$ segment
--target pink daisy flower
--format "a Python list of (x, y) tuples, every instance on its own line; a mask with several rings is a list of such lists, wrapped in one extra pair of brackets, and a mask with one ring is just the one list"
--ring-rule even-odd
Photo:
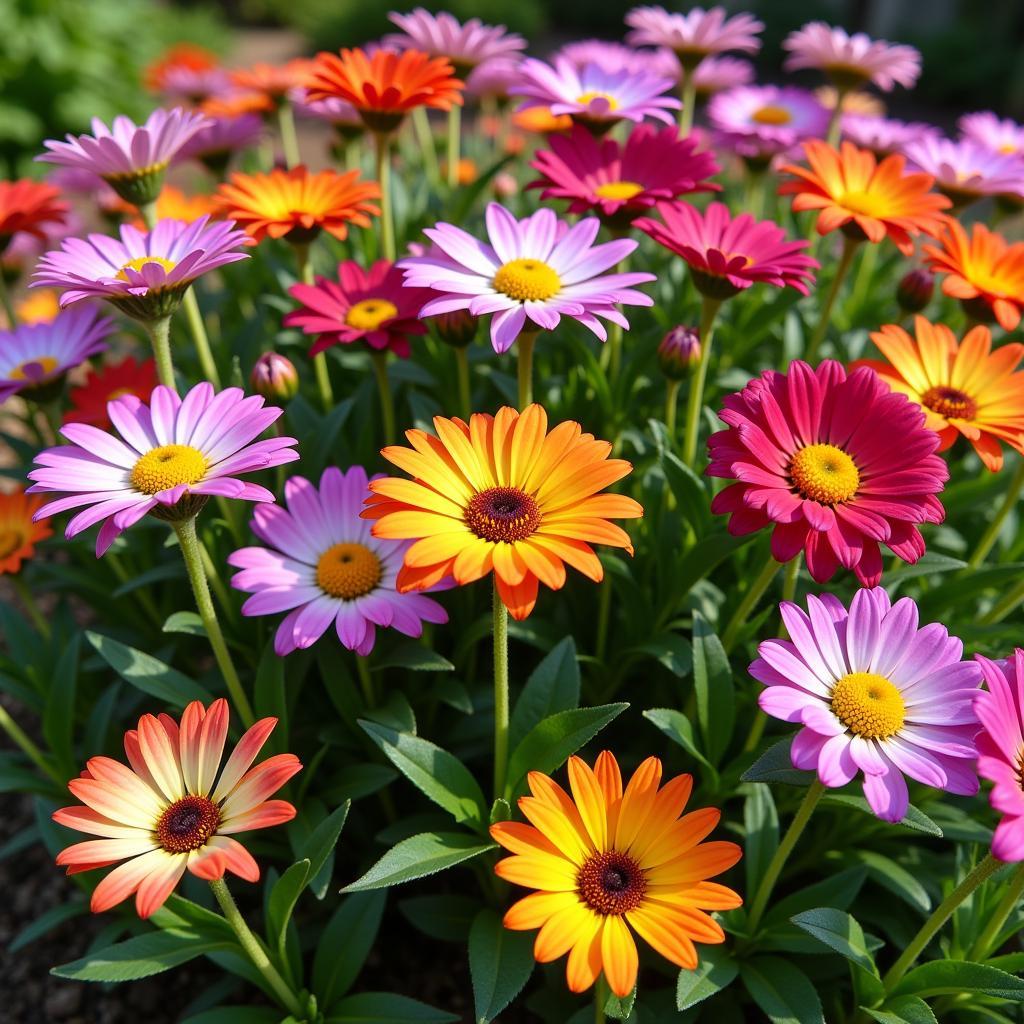
[(101, 177), (125, 200), (139, 206), (155, 201), (162, 187), (165, 171), (181, 148), (197, 132), (208, 125), (209, 119), (204, 115), (179, 108), (170, 110), (156, 109), (141, 126), (124, 115), (115, 118), (110, 129), (99, 118), (92, 121), (93, 135), (67, 136), (67, 141), (46, 140), (43, 145), (50, 151), (35, 158), (40, 161), (91, 171)]
[(170, 101), (184, 105), (198, 105), (211, 96), (223, 94), (231, 90), (231, 80), (227, 71), (219, 67), (192, 67), (184, 63), (180, 63), (164, 68), (161, 77), (160, 90)]
[(232, 157), (237, 153), (255, 146), (259, 143), (264, 131), (263, 121), (257, 114), (243, 114), (234, 118), (225, 117), (209, 118), (206, 126), (199, 129), (178, 151), (174, 161), (196, 160), (200, 162), (216, 175), (222, 178)]
[(312, 646), (333, 623), (341, 645), (365, 657), (375, 644), (376, 627), (392, 628), (409, 637), (420, 637), (424, 622), (445, 623), (449, 619), (443, 607), (422, 592), (398, 593), (395, 583), (411, 541), (393, 541), (372, 536), (369, 522), (359, 518), (369, 491), (367, 473), (356, 465), (344, 473), (333, 466), (325, 469), (318, 488), (302, 477), (291, 477), (284, 486), (287, 510), (274, 504), (257, 508), (250, 527), (266, 547), (245, 547), (228, 556), (229, 564), (242, 570), (233, 577), (231, 585), (252, 595), (242, 608), (243, 614), (253, 616), (287, 612), (275, 635), (275, 652), (282, 656)]
[(769, 221), (755, 221), (748, 213), (732, 218), (727, 207), (720, 203), (711, 203), (703, 213), (685, 202), (658, 203), (657, 209), (662, 221), (645, 218), (635, 220), (633, 225), (688, 262), (696, 286), (702, 294), (715, 299), (727, 298), (761, 281), (777, 287), (793, 287), (802, 294), (807, 295), (819, 263), (805, 253), (808, 243), (804, 241), (787, 241), (781, 228)]
[(987, 148), (1003, 154), (1024, 154), (1024, 126), (1010, 119), (1002, 119), (992, 112), (976, 112), (964, 115), (957, 122), (962, 137), (971, 139)]
[(680, 73), (679, 63), (672, 51), (664, 47), (653, 49), (639, 49), (616, 42), (596, 39), (588, 39), (568, 43), (560, 48), (555, 55), (571, 61), (577, 68), (582, 68), (588, 64), (597, 64), (612, 73), (623, 71), (653, 75), (676, 81)]
[(681, 102), (667, 93), (675, 87), (672, 79), (622, 69), (611, 72), (600, 64), (592, 63), (579, 68), (564, 57), (557, 57), (553, 66), (534, 58), (525, 58), (518, 67), (519, 82), (509, 89), (509, 94), (526, 98), (520, 109), (541, 106), (549, 109), (553, 115), (568, 115), (597, 131), (607, 130), (619, 120), (626, 119), (638, 122), (649, 117), (671, 125), (674, 119), (668, 111), (679, 110)]
[(490, 203), (486, 212), (487, 243), (481, 242), (453, 224), (440, 223), (424, 232), (436, 246), (436, 253), (399, 260), (408, 287), (429, 288), (442, 294), (422, 307), (420, 316), (430, 316), (466, 308), (473, 316), (496, 314), (491, 321), (491, 341), (496, 352), (506, 352), (529, 321), (532, 330), (555, 330), (563, 315), (576, 319), (603, 341), (608, 336), (598, 317), (629, 327), (616, 304), (652, 306), (653, 300), (632, 286), (656, 280), (654, 275), (642, 272), (605, 274), (638, 246), (634, 240), (620, 239), (594, 246), (601, 222), (596, 218), (585, 218), (570, 227), (546, 207), (519, 221), (498, 203)]
[(673, 199), (687, 193), (720, 190), (720, 186), (705, 180), (720, 171), (710, 151), (698, 151), (698, 142), (691, 137), (680, 138), (675, 126), (658, 129), (643, 124), (635, 128), (623, 143), (610, 139), (597, 139), (584, 127), (576, 124), (570, 134), (548, 138), (550, 149), (538, 152), (530, 165), (543, 176), (527, 187), (542, 188), (541, 199), (564, 199), (569, 201), (568, 212), (575, 214), (593, 211), (616, 226), (626, 226), (641, 213), (661, 201)]
[(106, 348), (105, 340), (114, 328), (113, 321), (100, 315), (99, 310), (92, 305), (60, 312), (53, 321), (19, 325), (15, 330), (0, 331), (0, 403), (18, 392), (44, 400), (50, 397), (51, 385), (59, 389), (65, 373)]
[(148, 405), (129, 394), (108, 403), (108, 414), (120, 438), (85, 423), (65, 423), (60, 432), (70, 443), (39, 452), (29, 476), (34, 482), (28, 492), (62, 492), (67, 495), (41, 507), (37, 519), (88, 505), (68, 522), (65, 536), (70, 539), (91, 526), (103, 522), (96, 541), (96, 556), (101, 556), (117, 536), (148, 513), (171, 522), (192, 517), (212, 495), (258, 502), (274, 502), (274, 495), (264, 487), (238, 479), (239, 475), (297, 460), (294, 437), (277, 437), (253, 441), (283, 414), (281, 408), (266, 407), (262, 396), (245, 397), (239, 388), (228, 388), (216, 394), (210, 384), (202, 381), (181, 398), (167, 386), (155, 387)]
[(876, 115), (852, 113), (842, 113), (840, 121), (841, 137), (861, 148), (869, 150), (879, 156), (886, 156), (896, 152), (902, 152), (909, 145), (938, 134), (936, 127), (923, 122), (908, 122)]
[(1024, 747), (1024, 651), (1018, 647), (1008, 660), (995, 662), (981, 656), (975, 655), (987, 688), (974, 694), (974, 710), (983, 727), (977, 739), (978, 753), (977, 773), (994, 784), (989, 797), (991, 806), (1003, 816), (993, 835), (992, 854), (1002, 861), (1014, 862), (1024, 860), (1024, 787), (1021, 776), (1021, 752)]
[(388, 260), (376, 261), (367, 272), (354, 261), (348, 260), (338, 264), (337, 282), (318, 276), (314, 285), (296, 284), (289, 289), (289, 294), (303, 306), (285, 315), (284, 325), (299, 327), (307, 334), (320, 336), (309, 351), (312, 356), (332, 346), (364, 341), (374, 350), (390, 350), (403, 359), (410, 355), (409, 337), (426, 333), (426, 325), (419, 320), (419, 310), (433, 293), (404, 286), (402, 270)]
[(1000, 153), (970, 138), (965, 138), (955, 141), (937, 136), (928, 136), (904, 146), (903, 152), (912, 167), (933, 176), (936, 188), (950, 197), (954, 204), (962, 206), (988, 196), (1003, 195), (1021, 198), (1024, 194), (1024, 158), (1015, 153)]
[(171, 314), (192, 282), (213, 269), (249, 257), (242, 249), (248, 244), (248, 236), (230, 221), (211, 223), (208, 215), (191, 222), (161, 219), (148, 234), (128, 224), (120, 226), (120, 240), (99, 234), (63, 240), (61, 250), (46, 253), (38, 265), (31, 284), (64, 289), (59, 304), (66, 306), (85, 299), (103, 298), (128, 315), (143, 321), (151, 321)]
[(503, 103), (509, 99), (509, 90), (518, 80), (518, 70), (522, 59), (518, 56), (514, 58), (495, 58), (486, 62), (474, 69), (466, 83), (466, 92), (477, 97), (491, 97)]
[(767, 715), (804, 726), (792, 740), (791, 762), (801, 770), (815, 770), (822, 785), (839, 789), (861, 773), (864, 795), (873, 811), (882, 821), (899, 822), (910, 804), (905, 776), (932, 787), (959, 795), (973, 795), (980, 788), (974, 766), (978, 723), (972, 703), (982, 675), (978, 663), (963, 660), (963, 643), (938, 623), (919, 627), (918, 605), (906, 596), (893, 604), (883, 588), (857, 591), (848, 610), (834, 595), (808, 596), (806, 612), (788, 601), (779, 605), (790, 640), (774, 639), (761, 643), (749, 671), (764, 687), (758, 702)]
[(873, 40), (864, 33), (848, 34), (843, 28), (831, 27), (822, 21), (813, 21), (792, 33), (783, 41), (783, 46), (790, 54), (785, 63), (785, 70), (816, 69), (824, 72), (839, 89), (846, 89), (870, 82), (884, 91), (891, 91), (897, 84), (907, 88), (913, 87), (920, 73), (921, 65), (920, 53), (911, 46), (894, 44), (881, 40)]
[(365, 133), (365, 127), (358, 111), (353, 105), (338, 97), (330, 97), (319, 100), (309, 100), (307, 89), (296, 89), (290, 96), (297, 116), (316, 120), (330, 124), (346, 142)]
[(229, 709), (225, 699), (217, 699), (206, 709), (198, 700), (187, 705), (179, 723), (167, 714), (141, 716), (137, 729), (126, 731), (123, 744), (129, 765), (105, 756), (90, 757), (81, 776), (68, 782), (69, 791), (83, 804), (55, 810), (52, 817), (58, 824), (99, 838), (73, 844), (60, 852), (56, 862), (72, 874), (118, 864), (93, 890), (90, 909), (99, 914), (135, 894), (137, 915), (146, 919), (162, 906), (187, 870), (207, 882), (222, 878), (227, 870), (250, 883), (260, 880), (260, 866), (232, 835), (281, 824), (295, 817), (295, 808), (284, 800), (268, 799), (303, 767), (294, 753), (277, 754), (251, 767), (278, 721), (274, 718), (261, 719), (245, 732), (226, 760), (222, 762), (229, 725)]
[(707, 113), (709, 124), (723, 135), (727, 145), (743, 156), (767, 159), (792, 148), (804, 138), (823, 137), (827, 131), (830, 114), (810, 92), (796, 87), (746, 86), (720, 93), (711, 99)]
[(755, 76), (753, 66), (750, 61), (724, 56), (709, 56), (704, 58), (692, 73), (695, 81), (697, 99), (705, 99), (727, 90), (752, 84)]
[(711, 459), (707, 475), (738, 481), (714, 496), (712, 512), (729, 515), (728, 532), (739, 536), (774, 525), (770, 544), (774, 558), (784, 563), (804, 552), (810, 574), (818, 583), (830, 580), (840, 566), (854, 571), (863, 586), (877, 586), (882, 574), (881, 543), (909, 564), (917, 561), (926, 549), (918, 524), (944, 520), (944, 510), (938, 498), (950, 472), (937, 454), (938, 435), (926, 427), (921, 407), (888, 387), (873, 370), (860, 368), (848, 375), (841, 364), (827, 359), (814, 369), (802, 361), (793, 362), (787, 374), (769, 370), (724, 400), (719, 416), (728, 426), (708, 439)]
[(760, 49), (760, 41), (757, 37), (764, 27), (763, 23), (751, 15), (743, 13), (728, 18), (724, 7), (713, 7), (707, 10), (695, 6), (687, 14), (671, 13), (661, 6), (641, 6), (628, 12), (624, 20), (631, 29), (626, 40), (633, 45), (666, 46), (676, 54), (684, 68), (692, 68), (706, 56), (732, 50), (753, 53)]

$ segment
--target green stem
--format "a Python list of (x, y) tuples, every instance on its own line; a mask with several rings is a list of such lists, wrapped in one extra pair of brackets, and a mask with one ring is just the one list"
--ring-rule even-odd
[(376, 174), (381, 193), (381, 214), (382, 250), (385, 259), (393, 262), (396, 258), (396, 247), (391, 188), (390, 159), (390, 136), (386, 133), (375, 133)]
[(608, 326), (608, 335), (606, 343), (609, 355), (608, 362), (608, 377), (609, 386), (613, 388), (619, 376), (623, 339), (623, 328), (619, 323), (611, 322)]
[(171, 356), (170, 341), (170, 316), (155, 320), (145, 322), (145, 327), (150, 338), (153, 350), (158, 379), (161, 384), (174, 388), (175, 384), (174, 368)]
[(469, 360), (467, 347), (461, 346), (454, 349), (456, 362), (459, 404), (460, 415), (468, 422), (472, 410), (471, 401), (471, 384)]
[[(326, 414), (334, 407), (335, 402), (329, 372), (326, 350), (316, 353), (312, 359), (317, 388), (323, 409)], [(311, 286), (315, 285), (315, 273), (310, 253), (310, 243), (293, 244), (297, 265), (298, 275), (303, 284)]]
[(44, 639), (49, 639), (51, 631), (50, 625), (40, 610), (31, 590), (19, 574), (14, 573), (6, 575), (8, 580), (20, 599), (25, 610), (36, 629)]
[(1024, 484), (1024, 458), (1021, 458), (1010, 482), (1001, 504), (995, 515), (983, 534), (969, 560), (967, 569), (976, 569), (984, 562), (996, 542), (1007, 517), (1017, 504)]
[(203, 375), (218, 391), (222, 387), (218, 370), (212, 353), (204, 320), (198, 303), (194, 285), (185, 291), (182, 301), (182, 305), (193, 339)]
[(674, 438), (676, 427), (676, 417), (678, 401), (678, 393), (682, 382), (678, 380), (668, 380), (666, 389), (665, 412), (665, 422), (670, 443)]
[(425, 172), (431, 186), (435, 187), (441, 182), (433, 132), (431, 128), (426, 106), (415, 107), (412, 113), (413, 125), (422, 154)]
[(146, 226), (147, 230), (152, 230), (155, 226), (157, 222), (156, 205), (156, 199), (149, 203), (138, 205), (140, 216)]
[(977, 962), (986, 958), (994, 951), (993, 946), (1010, 915), (1017, 907), (1024, 892), (1024, 864), (1017, 867), (1011, 881), (998, 905), (972, 946), (966, 960)]
[(278, 125), (286, 165), (289, 170), (301, 164), (301, 159), (296, 130), (293, 107), (286, 98), (280, 104), (278, 108)]
[(461, 144), (461, 106), (453, 104), (450, 109), (448, 115), (447, 160), (447, 180), (450, 188), (455, 189), (458, 185), (459, 168)]
[(385, 443), (389, 445), (394, 444), (396, 431), (394, 404), (387, 373), (387, 350), (382, 351), (373, 351), (371, 355), (373, 368), (377, 384), (380, 402)]
[(781, 599), (782, 602), (792, 602), (795, 597), (799, 574), (800, 562), (800, 555), (798, 554), (787, 563), (786, 568)]
[(711, 354), (715, 318), (722, 300), (703, 296), (699, 332), (701, 347), (701, 356), (694, 375), (690, 383), (687, 408), (683, 454), (683, 461), (691, 468), (695, 468), (704, 392)]
[(762, 878), (751, 904), (748, 920), (748, 934), (753, 937), (766, 909), (775, 884), (792, 851), (805, 828), (817, 804), (827, 788), (816, 778), (809, 787), (788, 829), (783, 837)]
[(48, 762), (40, 750), (14, 720), (4, 706), (0, 703), (0, 726), (11, 740), (39, 770), (55, 783), (62, 791), (67, 783)]
[(680, 135), (685, 137), (689, 135), (693, 125), (695, 111), (697, 88), (695, 68), (683, 68), (683, 83), (681, 95), (682, 106), (679, 116)]
[(605, 571), (599, 592), (599, 598), (597, 632), (595, 647), (595, 656), (598, 663), (603, 663), (607, 647), (607, 639), (611, 605), (612, 591), (612, 579), (611, 574)]
[(372, 678), (370, 672), (367, 658), (357, 654), (355, 657), (358, 679), (362, 690), (365, 703), (368, 710), (374, 707), (376, 703)]
[(255, 721), (255, 716), (243, 689), (221, 629), (211, 597), (201, 551), (201, 544), (196, 531), (196, 519), (192, 518), (171, 524), (177, 536), (193, 591), (198, 611), (232, 700), (246, 727), (250, 727)]
[(841, 128), (841, 121), (845, 99), (849, 89), (837, 87), (836, 91), (835, 106), (831, 113), (826, 136), (828, 144), (834, 148), (838, 146), (840, 140)]
[(609, 995), (609, 986), (603, 973), (601, 973), (596, 980), (594, 990), (594, 1024), (603, 1024), (606, 1020), (605, 1007), (607, 1003)]
[(248, 926), (241, 914), (223, 878), (208, 882), (225, 918), (235, 933), (243, 950), (266, 981), (282, 1007), (298, 1021), (306, 1020), (306, 1013), (297, 995), (285, 981), (271, 962), (263, 946)]
[(748, 167), (744, 204), (744, 211), (754, 218), (759, 219), (762, 214), (764, 202), (766, 171), (762, 169), (752, 169)]
[(508, 763), (509, 725), (509, 676), (508, 653), (508, 612), (501, 598), (496, 576), (493, 581), (493, 646), (494, 690), (494, 794), (496, 799), (504, 796)]
[(748, 622), (750, 615), (774, 578), (781, 565), (770, 553), (768, 558), (757, 577), (751, 582), (744, 596), (735, 610), (722, 636), (722, 645), (726, 653), (730, 652), (734, 646), (741, 630)]
[(0, 302), (7, 317), (9, 328), (12, 330), (17, 327), (18, 321), (11, 297), (7, 282), (4, 278), (2, 273), (0, 273)]
[(832, 311), (843, 282), (847, 275), (854, 255), (860, 241), (844, 236), (843, 248), (838, 267), (821, 310), (819, 321), (804, 354), (804, 359), (809, 363), (813, 362), (827, 331)]
[(978, 619), (979, 623), (985, 625), (991, 625), (1001, 622), (1024, 601), (1024, 578), (1019, 583), (1010, 589), (992, 608)]
[(848, 302), (848, 306), (855, 313), (861, 308), (870, 285), (873, 279), (878, 259), (879, 245), (870, 245), (863, 251), (861, 256)]
[(516, 342), (518, 394), (519, 411), (522, 411), (533, 402), (533, 353), (538, 331), (524, 328), (519, 334)]

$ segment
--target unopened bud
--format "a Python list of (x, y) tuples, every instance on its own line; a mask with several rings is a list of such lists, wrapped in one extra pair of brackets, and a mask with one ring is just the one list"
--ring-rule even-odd
[(688, 375), (701, 358), (701, 346), (698, 331), (691, 327), (680, 325), (667, 332), (658, 346), (657, 353), (660, 367), (665, 376), (672, 380), (682, 380)]
[(906, 273), (900, 281), (897, 287), (897, 301), (902, 310), (908, 313), (917, 313), (924, 309), (931, 300), (934, 289), (934, 276), (928, 271), (921, 268), (915, 268)]
[(476, 336), (478, 324), (478, 318), (465, 309), (461, 309), (439, 315), (431, 318), (438, 336), (443, 342), (456, 348), (462, 348), (468, 346)]
[(503, 171), (496, 174), (492, 182), (492, 191), (495, 197), (500, 200), (509, 198), (517, 194), (519, 190), (518, 182), (514, 176), (507, 172)]
[(299, 387), (299, 378), (294, 364), (287, 358), (274, 352), (267, 352), (260, 356), (253, 368), (250, 378), (251, 389), (269, 402), (276, 404), (287, 402), (296, 395)]

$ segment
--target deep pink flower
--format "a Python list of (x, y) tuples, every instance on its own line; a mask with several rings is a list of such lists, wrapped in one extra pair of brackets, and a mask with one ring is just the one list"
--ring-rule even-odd
[(626, 38), (631, 45), (663, 46), (673, 50), (685, 66), (691, 66), (703, 57), (731, 50), (755, 53), (760, 49), (760, 41), (757, 37), (765, 25), (750, 14), (742, 13), (728, 18), (723, 7), (713, 7), (707, 10), (696, 6), (685, 14), (671, 13), (659, 6), (641, 6), (633, 9), (626, 14), (625, 20), (632, 30)]
[(853, 570), (863, 586), (877, 586), (882, 574), (881, 543), (903, 560), (914, 564), (926, 550), (918, 524), (942, 522), (945, 512), (937, 497), (950, 473), (937, 452), (939, 436), (926, 427), (921, 407), (889, 389), (873, 370), (861, 368), (848, 375), (840, 363), (828, 359), (815, 368), (800, 360), (793, 363), (788, 372), (766, 371), (740, 391), (726, 397), (719, 417), (729, 426), (711, 436), (708, 475), (738, 481), (714, 496), (712, 512), (730, 515), (728, 530), (734, 535), (742, 535), (774, 525), (771, 541), (772, 555), (784, 563), (804, 552), (810, 574), (818, 583), (829, 580), (840, 566)]
[(911, 46), (893, 44), (883, 40), (873, 40), (863, 33), (848, 34), (844, 29), (831, 27), (822, 21), (813, 21), (787, 36), (782, 45), (790, 54), (785, 63), (786, 70), (815, 69), (823, 71), (842, 89), (870, 82), (885, 91), (890, 91), (898, 84), (908, 88), (913, 87), (920, 73), (921, 63), (920, 53)]

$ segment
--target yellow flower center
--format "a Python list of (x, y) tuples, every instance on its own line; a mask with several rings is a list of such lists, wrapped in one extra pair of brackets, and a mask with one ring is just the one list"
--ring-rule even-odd
[(784, 107), (772, 105), (767, 105), (757, 110), (751, 115), (751, 119), (754, 123), (766, 125), (785, 125), (790, 123), (793, 119), (791, 113)]
[(535, 532), (541, 521), (540, 509), (533, 497), (516, 487), (493, 487), (477, 493), (470, 500), (463, 514), (465, 523), (476, 536), (493, 543), (514, 543), (525, 539)]
[(616, 98), (610, 93), (598, 90), (592, 90), (583, 93), (578, 96), (576, 102), (581, 105), (588, 106), (594, 101), (600, 99), (607, 102), (609, 110), (613, 111), (617, 109), (619, 104)]
[(107, 396), (106, 401), (113, 401), (123, 396), (136, 393), (129, 387), (122, 387), (112, 390)]
[(831, 709), (845, 727), (858, 736), (868, 739), (885, 739), (895, 734), (902, 728), (905, 717), (906, 707), (899, 689), (885, 677), (873, 673), (855, 672), (842, 677), (834, 686), (831, 696)]
[(181, 484), (194, 484), (202, 479), (208, 467), (208, 462), (204, 454), (195, 448), (187, 445), (169, 444), (154, 449), (142, 456), (131, 470), (130, 483), (137, 490), (148, 496)]
[(113, 172), (102, 175), (103, 179), (109, 183), (122, 182), (128, 182), (138, 180), (148, 176), (161, 173), (166, 170), (168, 166), (168, 162), (158, 162), (139, 169), (122, 172)]
[(9, 372), (9, 380), (23, 380), (37, 382), (53, 374), (59, 366), (59, 361), (51, 356), (40, 356), (22, 363)]
[(644, 191), (644, 187), (636, 182), (628, 181), (619, 181), (615, 182), (609, 182), (598, 186), (595, 190), (595, 194), (601, 198), (613, 200), (629, 200)]
[(397, 316), (398, 312), (396, 305), (386, 299), (366, 299), (352, 305), (345, 317), (345, 322), (348, 326), (358, 330), (371, 331), (376, 330), (382, 323)]
[(577, 890), (580, 897), (596, 912), (603, 915), (620, 915), (636, 909), (642, 902), (647, 889), (647, 878), (637, 861), (630, 855), (613, 850), (591, 854), (580, 868), (577, 875)]
[(10, 556), (21, 547), (24, 542), (24, 538), (18, 530), (12, 529), (0, 530), (0, 559), (4, 559)]
[(922, 395), (921, 402), (925, 407), (947, 419), (959, 419), (970, 420), (974, 418), (977, 412), (977, 404), (964, 392), (951, 387), (938, 386), (931, 388)]
[(361, 543), (338, 543), (327, 550), (318, 560), (316, 577), (318, 586), (328, 595), (345, 600), (353, 600), (370, 592), (378, 585), (382, 575), (382, 567), (379, 557)]
[(220, 822), (220, 812), (216, 804), (205, 796), (189, 795), (174, 802), (163, 812), (156, 826), (156, 839), (166, 852), (177, 854), (189, 852), (201, 848), (215, 832)]
[(129, 279), (125, 271), (129, 269), (139, 272), (146, 264), (156, 264), (162, 267), (166, 271), (172, 270), (176, 264), (175, 262), (161, 257), (153, 256), (144, 256), (134, 258), (123, 265), (116, 275), (119, 279), (128, 281)]
[(843, 193), (839, 200), (838, 205), (853, 213), (871, 217), (877, 217), (885, 214), (885, 203), (878, 195), (861, 190), (854, 190)]
[(547, 264), (539, 260), (520, 258), (508, 262), (501, 266), (495, 274), (492, 283), (496, 290), (517, 301), (526, 301), (530, 300), (543, 301), (554, 297), (561, 290), (561, 281), (556, 271)]
[(805, 447), (796, 452), (790, 464), (790, 474), (793, 485), (802, 497), (830, 506), (848, 500), (856, 494), (860, 481), (860, 475), (852, 458), (841, 449), (829, 444), (813, 444)]
[(1008, 155), (1018, 152), (1018, 147), (1011, 143), (1005, 143), (998, 147), (997, 152)]

